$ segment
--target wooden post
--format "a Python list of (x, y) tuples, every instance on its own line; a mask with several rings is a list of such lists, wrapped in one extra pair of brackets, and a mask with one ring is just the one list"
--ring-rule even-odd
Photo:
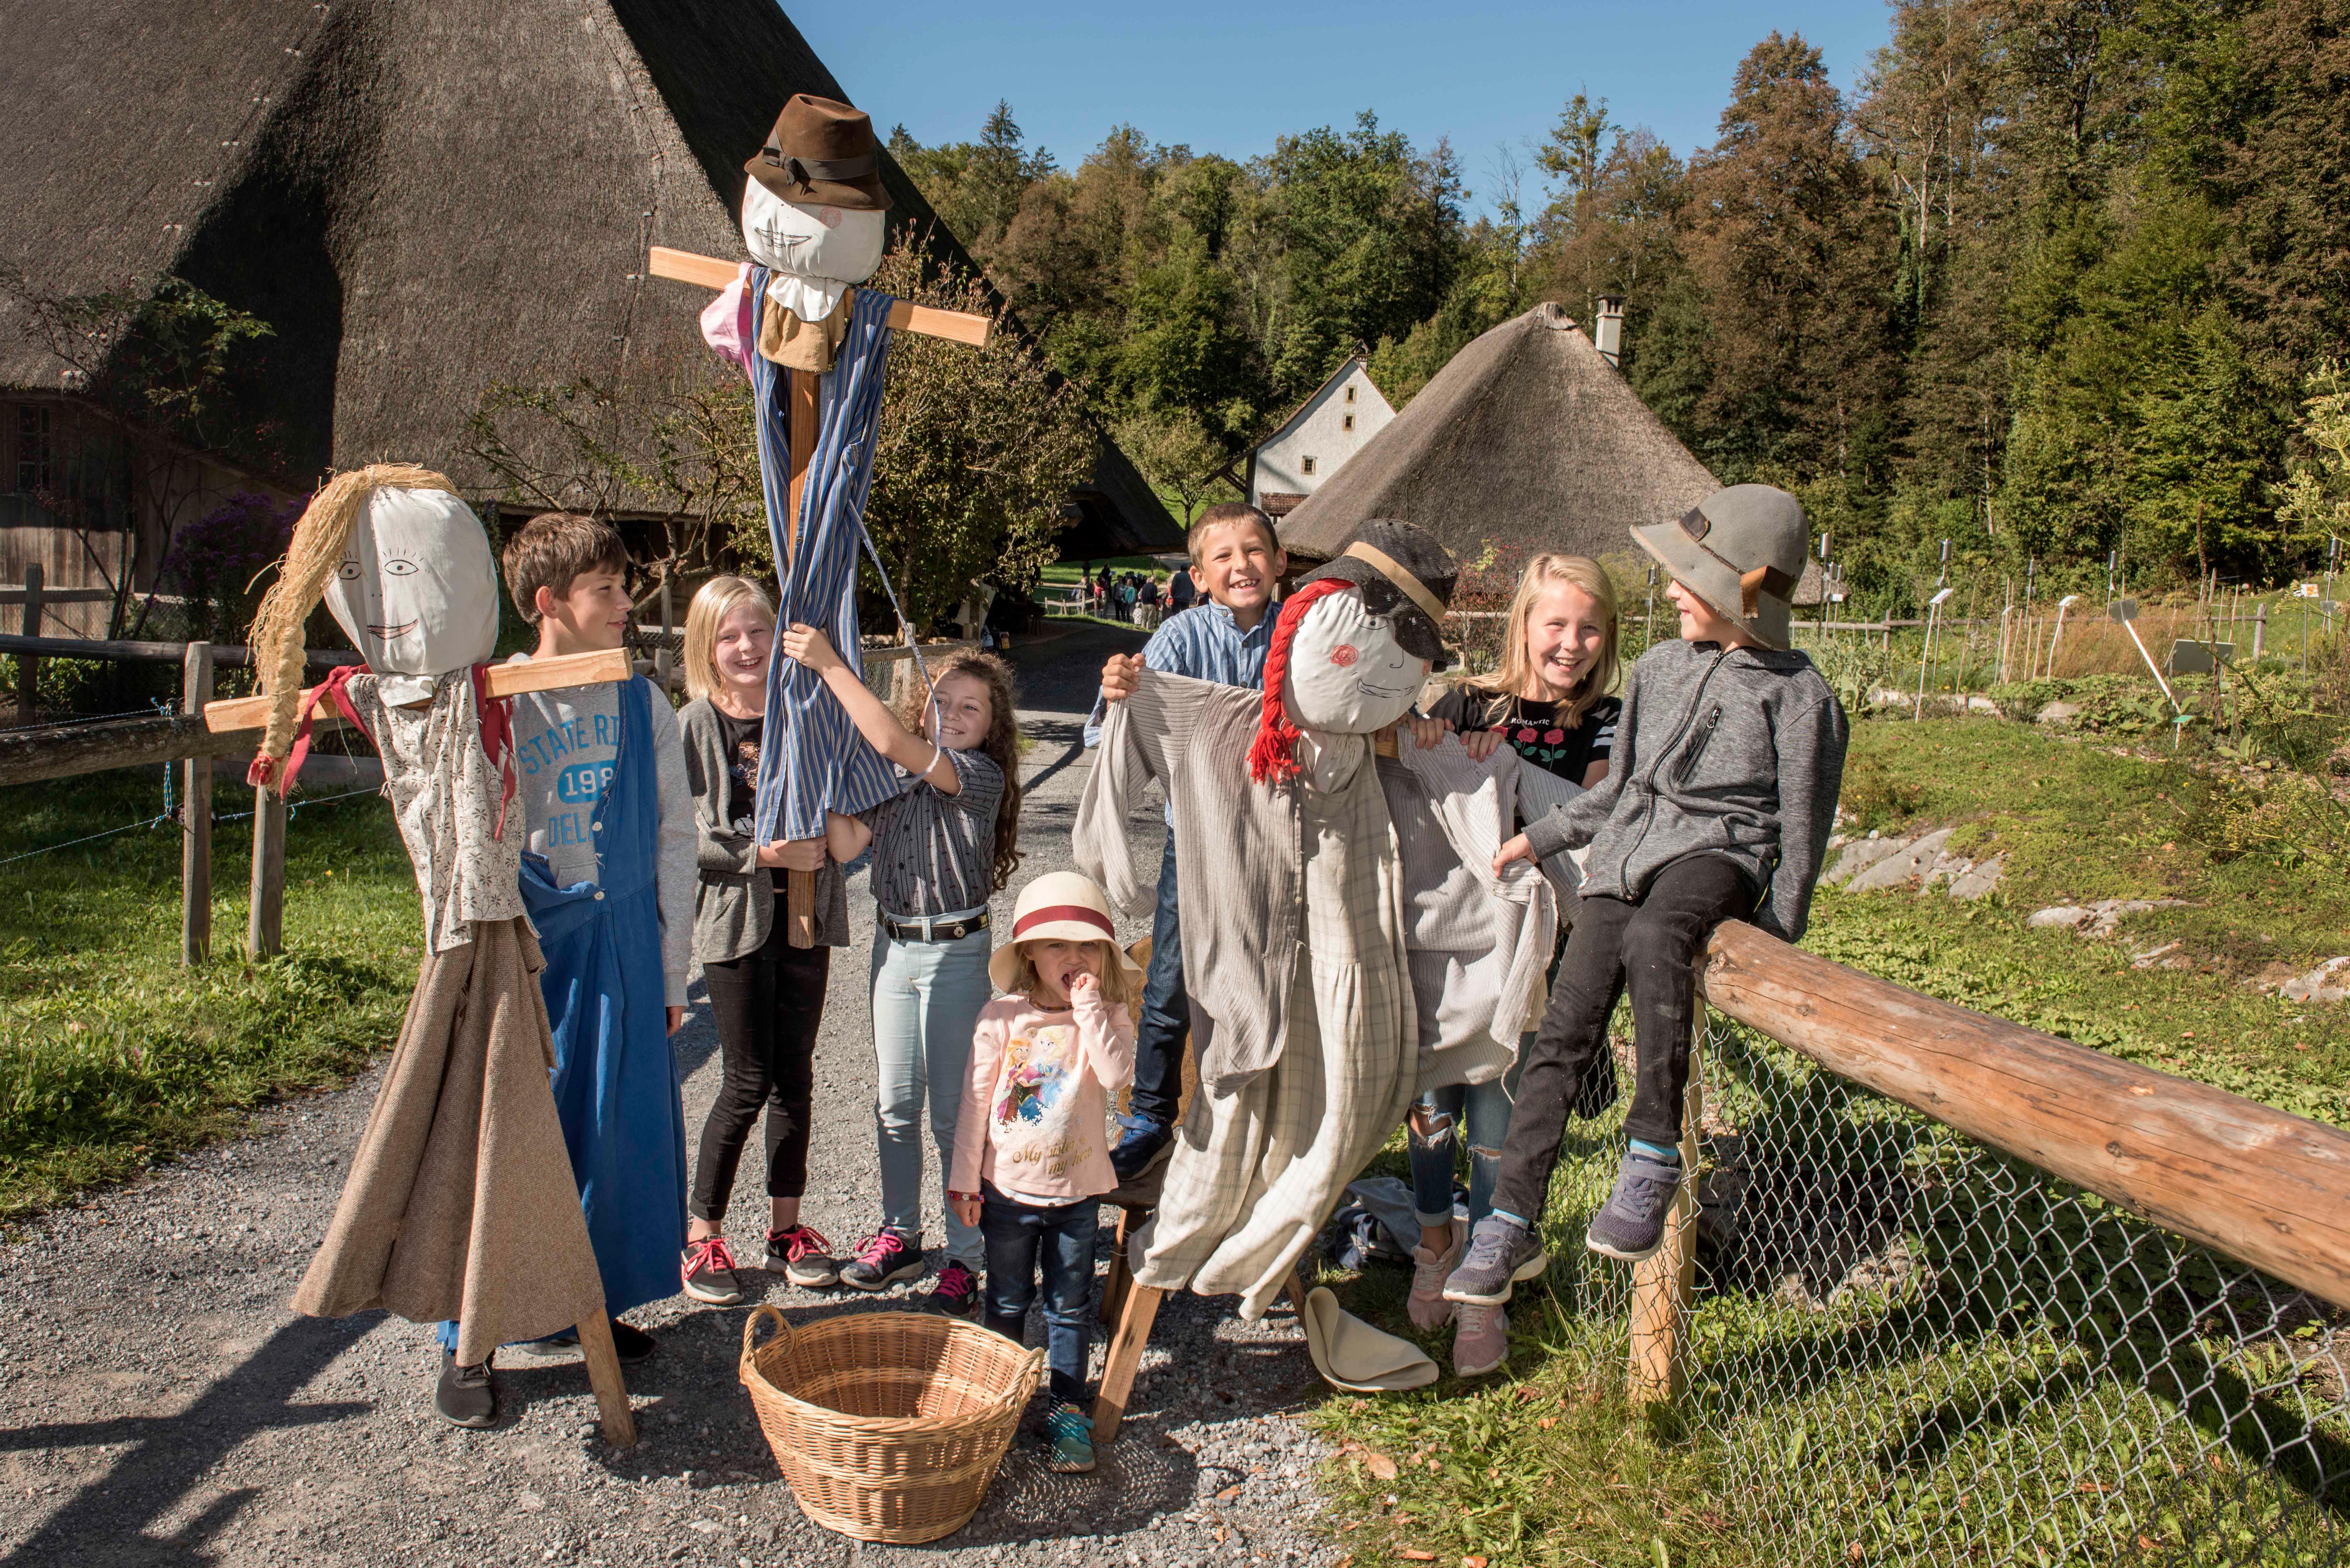
[[(210, 755), (197, 755), (182, 763), (183, 888), (182, 961), (184, 967), (200, 963), (209, 957), (211, 931), (213, 768)], [(199, 719), (212, 694), (213, 683), (213, 645), (200, 641), (188, 644), (183, 663), (182, 715)]]
[(285, 864), (286, 805), (283, 797), (265, 786), (255, 789), (247, 939), (248, 957), (255, 960), (276, 956), (283, 947), (283, 896)]
[(672, 607), (671, 576), (665, 568), (659, 590), (661, 639), (654, 658), (656, 683), (666, 696), (670, 691), (673, 658), (670, 646), (672, 630)]
[(2256, 606), (2252, 650), (2252, 658), (2256, 660), (2263, 656), (2268, 609), (2265, 600)]
[[(809, 371), (789, 371), (789, 436), (790, 456), (786, 529), (786, 556), (795, 555), (806, 476), (819, 436), (819, 378)], [(789, 870), (785, 872), (787, 945), (803, 950), (814, 947), (813, 923), (815, 898), (813, 871)]]
[[(42, 621), (42, 593), (45, 569), (36, 562), (26, 566), (23, 585), (22, 636), (40, 636)], [(28, 725), (36, 722), (40, 659), (27, 652), (18, 657), (17, 689), (18, 722)]]
[(1677, 1402), (1685, 1389), (1696, 1251), (1697, 1193), (1700, 1149), (1699, 1135), (1702, 1118), (1701, 1052), (1705, 1033), (1705, 1012), (1700, 1005), (1695, 1016), (1682, 1116), (1683, 1129), (1680, 1144), (1683, 1178), (1669, 1212), (1660, 1250), (1635, 1266), (1629, 1330), (1627, 1397), (1634, 1407)]
[(1094, 1408), (1094, 1440), (1099, 1444), (1114, 1438), (1121, 1423), (1148, 1338), (1165, 1291), (1135, 1283), (1128, 1288), (1118, 1327), (1106, 1354), (1103, 1377)]
[(1100, 1302), (1099, 1320), (1106, 1324), (1116, 1324), (1133, 1277), (1128, 1257), (1128, 1245), (1140, 1218), (1149, 1211), (1120, 1205), (1115, 1227), (1115, 1250), (1107, 1267)]
[(600, 1314), (576, 1327), (591, 1386), (598, 1406), (601, 1430), (608, 1444), (619, 1449), (633, 1447), (637, 1441), (632, 1409), (617, 1355), (609, 1321)]

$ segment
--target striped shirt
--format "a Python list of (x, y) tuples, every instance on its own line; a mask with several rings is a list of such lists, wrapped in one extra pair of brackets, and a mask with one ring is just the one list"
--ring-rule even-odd
[[(1253, 628), (1243, 631), (1227, 607), (1210, 602), (1169, 617), (1147, 641), (1141, 656), (1147, 668), (1233, 687), (1259, 688), (1280, 605), (1273, 602)], [(1107, 697), (1099, 695), (1084, 728), (1083, 740), (1087, 748), (1097, 747), (1107, 711)]]

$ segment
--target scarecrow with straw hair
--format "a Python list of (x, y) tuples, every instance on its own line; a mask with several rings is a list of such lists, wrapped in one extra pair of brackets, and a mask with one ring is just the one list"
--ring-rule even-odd
[[(308, 750), (314, 708), (328, 702), (377, 745), (400, 831), (418, 875), (426, 950), (403, 1025), (328, 1231), (291, 1303), (305, 1314), (334, 1317), (378, 1308), (421, 1324), (456, 1320), (455, 1343), (442, 1353), (441, 1406), (466, 1402), (465, 1375), (483, 1374), (497, 1344), (581, 1329), (601, 1399), (626, 1408), (605, 1325), (605, 1298), (549, 1076), (557, 1061), (538, 977), (546, 964), (520, 889), (521, 825), (505, 820), (514, 788), (508, 703), (493, 694), (497, 576), (483, 525), (442, 475), (410, 464), (376, 464), (333, 477), (305, 510), (250, 635), (269, 705), (264, 736), (247, 778), (283, 795), (293, 787)], [(303, 624), (321, 598), (367, 659), (306, 693)]]

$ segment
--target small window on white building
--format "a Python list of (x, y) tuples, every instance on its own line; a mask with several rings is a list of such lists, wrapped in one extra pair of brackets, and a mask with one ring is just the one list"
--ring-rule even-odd
[(1355, 427), (1355, 416), (1350, 413), (1342, 416), (1342, 430), (1352, 431)]
[(1357, 388), (1352, 385), (1347, 385), (1345, 389), (1344, 400), (1348, 405), (1357, 401)]
[(1311, 456), (1305, 456), (1301, 459), (1301, 472), (1308, 476), (1315, 472), (1315, 459)]

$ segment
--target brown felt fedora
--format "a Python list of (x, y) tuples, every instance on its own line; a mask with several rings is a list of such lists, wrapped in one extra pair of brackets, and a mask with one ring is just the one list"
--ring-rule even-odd
[(762, 150), (744, 164), (746, 173), (785, 201), (805, 205), (827, 205), (855, 210), (888, 210), (892, 203), (879, 179), (879, 147), (868, 113), (837, 100), (797, 93), (785, 103)]

